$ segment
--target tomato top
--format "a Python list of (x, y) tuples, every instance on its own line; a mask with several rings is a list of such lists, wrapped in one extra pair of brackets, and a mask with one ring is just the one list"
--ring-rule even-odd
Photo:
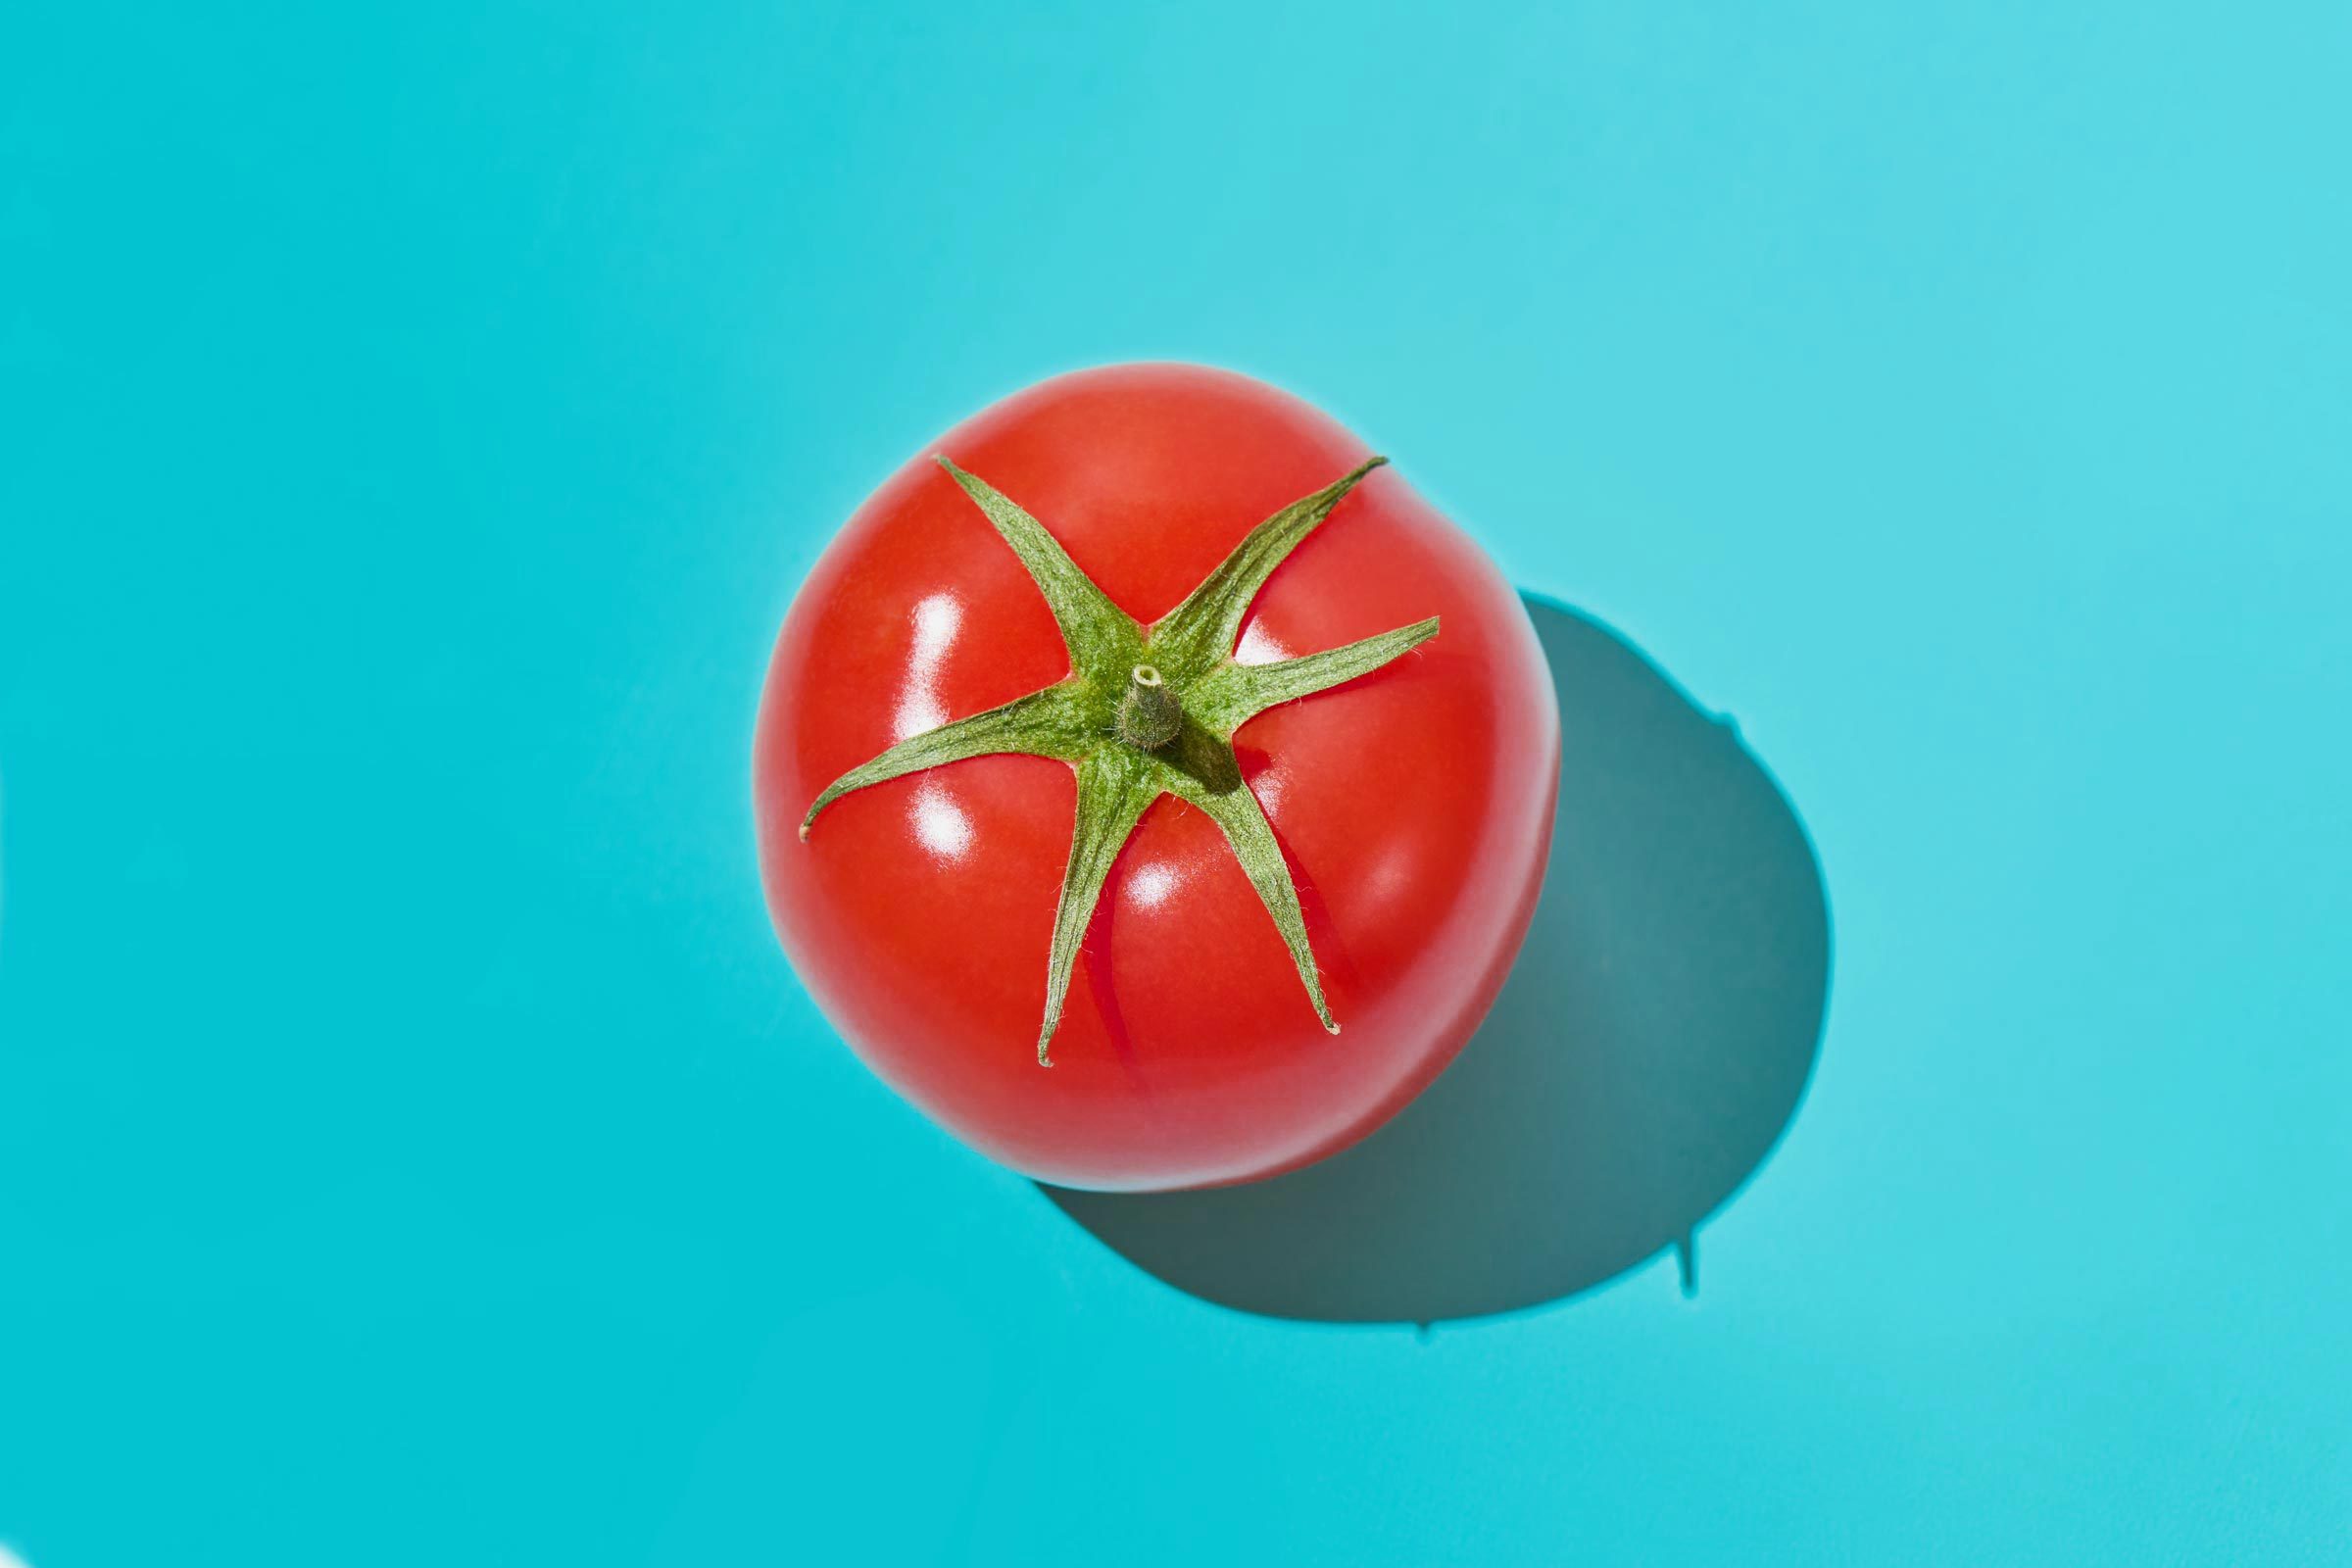
[[(1517, 597), (1474, 546), (1344, 430), (1305, 405), (1245, 377), (1189, 366), (1128, 366), (1058, 377), (996, 406), (942, 438), (943, 466), (912, 461), (858, 510), (794, 603), (771, 662), (756, 742), (756, 808), (771, 913), (812, 993), (869, 1065), (970, 1142), (1020, 1170), (1077, 1186), (1163, 1188), (1250, 1178), (1321, 1156), (1375, 1126), (1441, 1070), (1488, 1005), (1531, 914), (1548, 828), (1559, 743), (1547, 673)], [(1271, 537), (1284, 549), (1237, 575)]]

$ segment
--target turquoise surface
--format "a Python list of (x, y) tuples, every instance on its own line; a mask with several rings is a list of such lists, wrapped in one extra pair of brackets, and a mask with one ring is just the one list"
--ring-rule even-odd
[[(32, 0), (0, 22), (0, 1537), (31, 1568), (458, 1563), (2337, 1563), (2352, 1561), (2352, 832), (2346, 821), (2352, 564), (2352, 11), (2327, 4), (1616, 6), (130, 5)], [(1552, 1305), (1430, 1330), (1250, 1316), (1171, 1286), (902, 1107), (834, 1041), (773, 948), (752, 872), (746, 748), (766, 644), (802, 572), (864, 491), (958, 416), (1065, 367), (1164, 355), (1246, 368), (1330, 407), (1488, 544), (1517, 583), (1613, 628), (1768, 766), (1816, 851), (1836, 956), (1818, 1060), (1780, 1146), (1697, 1237), (1697, 1293), (1684, 1297), (1671, 1250)]]

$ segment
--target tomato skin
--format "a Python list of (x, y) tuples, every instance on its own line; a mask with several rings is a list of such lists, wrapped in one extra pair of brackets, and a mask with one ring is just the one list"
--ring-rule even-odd
[(1149, 363), (1075, 372), (1039, 383), (962, 422), (883, 483), (830, 544), (788, 612), (766, 677), (754, 744), (755, 808), (765, 895), (781, 942), (823, 1011), (875, 1073), (971, 1146), (1028, 1176), (1102, 1191), (1175, 1189), (1260, 1179), (1333, 1153), (1383, 1123), (1442, 1071), (1487, 1011), (1526, 932), (1547, 854), (1560, 750), (1551, 679), (1519, 598), (1481, 550), (1416, 494), (1395, 466), (1375, 472), (1275, 572), (1255, 601), (1240, 641), (1246, 662), (1306, 655), (1439, 614), (1438, 637), (1359, 681), (1262, 712), (1234, 735), (1237, 756), (1289, 858), (1340, 1036), (1324, 1033), (1271, 920), (1219, 831), (1200, 810), (1166, 796), (1152, 807), (1111, 869), (1046, 1069), (1035, 1057), (1055, 903), (1069, 850), (1076, 789), (1069, 764), (1021, 755), (977, 758), (844, 795), (801, 842), (800, 818), (826, 784), (910, 733), (1012, 700), (1064, 677), (1070, 665), (1053, 615), (1012, 553), (930, 457), (941, 451), (1028, 509), (1119, 607), (1148, 624), (1174, 607), (1264, 516), (1353, 467), (1369, 449), (1311, 406), (1248, 377), (1199, 367)]

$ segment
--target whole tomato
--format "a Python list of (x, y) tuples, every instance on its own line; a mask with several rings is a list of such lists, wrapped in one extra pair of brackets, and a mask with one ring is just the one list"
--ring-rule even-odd
[(1442, 1071), (1486, 1012), (1526, 932), (1547, 854), (1560, 747), (1549, 674), (1517, 595), (1478, 548), (1343, 427), (1302, 402), (1240, 374), (1182, 365), (1130, 365), (1051, 378), (969, 418), (890, 478), (852, 516), (793, 602), (769, 664), (754, 744), (755, 805), (766, 899), (783, 946), (825, 1013), (873, 1071), (971, 1146), (1034, 1178), (1100, 1190), (1175, 1189), (1263, 1178), (1330, 1154), (1379, 1126)]

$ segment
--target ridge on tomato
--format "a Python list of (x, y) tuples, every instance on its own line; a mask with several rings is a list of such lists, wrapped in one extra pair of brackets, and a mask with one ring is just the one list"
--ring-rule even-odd
[(755, 802), (764, 881), (778, 935), (821, 1006), (876, 1073), (969, 1143), (1026, 1174), (1071, 1186), (1152, 1190), (1255, 1179), (1324, 1156), (1375, 1128), (1440, 1072), (1483, 1015), (1525, 933), (1545, 859), (1559, 747), (1548, 674), (1517, 596), (1470, 542), (1326, 416), (1260, 382), (1196, 367), (1146, 364), (1058, 376), (983, 412), (896, 474), (855, 514), (793, 603), (771, 662), (755, 741)]

